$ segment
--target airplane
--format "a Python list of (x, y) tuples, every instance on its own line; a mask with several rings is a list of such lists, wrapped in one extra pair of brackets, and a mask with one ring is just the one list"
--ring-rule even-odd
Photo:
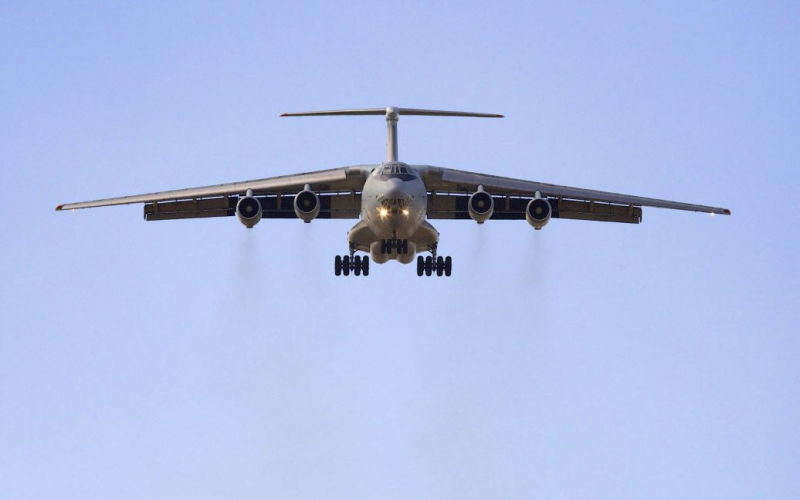
[[(282, 117), (385, 115), (387, 127), (386, 160), (380, 164), (360, 165), (247, 181), (58, 205), (57, 211), (140, 203), (144, 203), (144, 220), (151, 221), (234, 216), (247, 228), (252, 228), (264, 218), (297, 218), (308, 224), (316, 219), (360, 219), (347, 233), (349, 252), (334, 258), (334, 275), (370, 275), (370, 261), (381, 265), (390, 260), (409, 265), (416, 257), (417, 276), (451, 276), (453, 258), (438, 255), (439, 233), (429, 221), (437, 219), (473, 220), (481, 225), (488, 220), (525, 220), (536, 230), (541, 230), (552, 219), (571, 219), (639, 224), (642, 220), (642, 206), (729, 215), (729, 209), (556, 185), (427, 165), (409, 165), (398, 160), (398, 125), (399, 116), (426, 116), (504, 118), (496, 114), (387, 107), (292, 113), (283, 113)], [(355, 252), (368, 253), (363, 258)], [(430, 252), (426, 257), (417, 254)]]

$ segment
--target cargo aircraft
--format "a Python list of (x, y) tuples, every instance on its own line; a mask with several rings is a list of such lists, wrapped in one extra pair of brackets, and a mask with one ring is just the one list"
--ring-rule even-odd
[[(572, 219), (639, 224), (642, 219), (642, 206), (731, 215), (729, 209), (542, 183), (426, 165), (410, 165), (399, 161), (397, 125), (400, 115), (499, 118), (504, 115), (388, 107), (380, 108), (295, 113), (284, 113), (282, 117), (350, 115), (385, 115), (387, 127), (386, 159), (383, 163), (353, 166), (247, 181), (58, 205), (56, 211), (118, 205), (144, 203), (144, 218), (148, 221), (234, 216), (247, 228), (252, 228), (264, 218), (298, 218), (307, 224), (316, 219), (360, 219), (347, 233), (349, 253), (334, 258), (335, 275), (369, 276), (370, 260), (379, 265), (393, 259), (405, 265), (416, 260), (417, 276), (451, 276), (452, 258), (438, 255), (439, 233), (429, 221), (439, 219), (470, 219), (480, 224), (490, 220), (525, 220), (538, 231), (554, 219)], [(356, 252), (368, 253), (363, 257)]]

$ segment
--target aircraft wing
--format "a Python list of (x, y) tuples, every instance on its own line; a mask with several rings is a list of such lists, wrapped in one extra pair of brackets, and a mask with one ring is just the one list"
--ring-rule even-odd
[(495, 211), (491, 219), (525, 219), (525, 206), (538, 192), (551, 203), (554, 218), (564, 218), (616, 222), (641, 223), (641, 207), (652, 207), (730, 215), (730, 209), (708, 206), (587, 189), (577, 188), (430, 166), (419, 166), (419, 170), (432, 196), (429, 202), (428, 219), (468, 219), (467, 202), (468, 196), (475, 192), (480, 185), (495, 198)]
[(235, 208), (239, 198), (251, 189), (264, 208), (264, 218), (296, 218), (293, 208), (293, 197), (309, 184), (312, 190), (320, 196), (321, 205), (320, 218), (357, 218), (360, 211), (360, 193), (367, 176), (376, 165), (360, 165), (305, 173), (223, 184), (166, 191), (58, 205), (55, 210), (68, 210), (143, 203), (145, 220), (161, 220), (229, 216), (235, 215)]

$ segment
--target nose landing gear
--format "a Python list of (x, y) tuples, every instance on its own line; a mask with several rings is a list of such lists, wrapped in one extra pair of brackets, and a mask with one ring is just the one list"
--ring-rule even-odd
[(440, 256), (437, 257), (437, 246), (433, 245), (431, 250), (432, 256), (423, 257), (418, 255), (417, 260), (417, 275), (421, 277), (424, 273), (427, 276), (431, 276), (435, 273), (439, 278), (443, 275), (447, 276), (451, 276), (452, 268), (452, 258), (448, 256), (444, 258)]
[(390, 254), (394, 250), (396, 250), (397, 254), (408, 254), (408, 239), (398, 239), (394, 237), (390, 239), (381, 239), (381, 254)]
[(398, 239), (397, 237), (396, 230), (393, 230), (392, 234), (392, 238), (388, 239), (381, 239), (381, 254), (391, 254), (394, 249), (398, 255), (403, 254), (408, 254), (408, 239)]
[(341, 256), (339, 255), (335, 256), (335, 275), (338, 276), (344, 274), (344, 276), (349, 276), (351, 271), (357, 276), (361, 275), (365, 276), (369, 276), (369, 268), (370, 260), (368, 256), (355, 256), (355, 247), (351, 244), (350, 251), (350, 255)]

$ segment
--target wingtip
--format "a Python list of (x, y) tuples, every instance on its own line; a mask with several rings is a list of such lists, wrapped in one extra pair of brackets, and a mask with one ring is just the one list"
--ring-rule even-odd
[(289, 116), (289, 113), (283, 113), (278, 116), (280, 117), (285, 117)]
[(60, 204), (56, 206), (55, 210), (57, 211), (61, 211), (63, 208), (63, 204)]
[(724, 212), (724, 214), (730, 216), (731, 214), (731, 210), (727, 209), (725, 209)]

